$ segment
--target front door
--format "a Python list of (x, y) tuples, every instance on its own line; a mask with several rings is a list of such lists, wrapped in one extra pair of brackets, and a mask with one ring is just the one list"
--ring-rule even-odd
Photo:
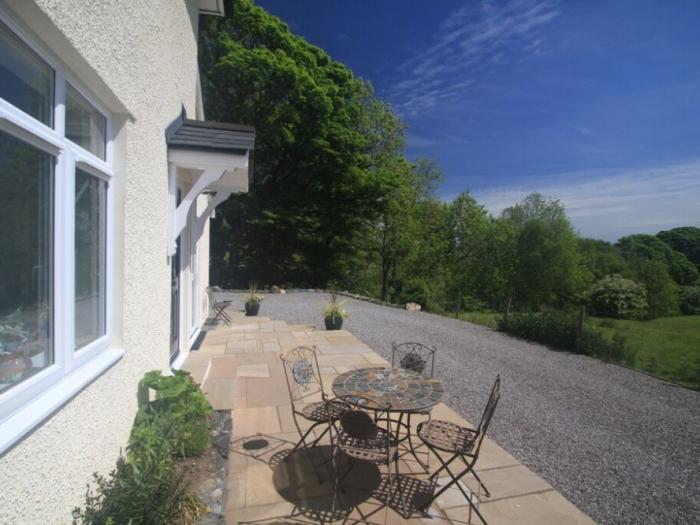
[(171, 361), (176, 357), (179, 351), (180, 312), (180, 238), (178, 237), (176, 244), (176, 251), (171, 261), (171, 316), (170, 355)]

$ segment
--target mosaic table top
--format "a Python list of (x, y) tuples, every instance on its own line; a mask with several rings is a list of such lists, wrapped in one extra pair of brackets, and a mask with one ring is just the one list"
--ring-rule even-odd
[(360, 396), (365, 397), (381, 405), (391, 404), (391, 411), (408, 412), (428, 409), (439, 403), (444, 393), (444, 388), (440, 380), (434, 379), (427, 379), (412, 371), (403, 369), (380, 367), (371, 367), (352, 370), (337, 376), (333, 382), (332, 389), (336, 396)]

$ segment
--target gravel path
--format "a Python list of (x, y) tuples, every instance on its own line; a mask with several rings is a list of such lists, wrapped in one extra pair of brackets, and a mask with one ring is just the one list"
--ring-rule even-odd
[[(385, 358), (390, 359), (390, 342), (417, 341), (437, 346), (436, 375), (446, 386), (445, 402), (473, 422), (477, 423), (496, 373), (502, 376), (502, 397), (489, 433), (493, 439), (600, 523), (700, 524), (700, 394), (655, 379), (637, 372), (582, 356), (549, 350), (545, 347), (509, 337), (484, 327), (425, 313), (416, 313), (349, 299), (345, 305), (350, 315), (344, 326)], [(320, 311), (327, 301), (327, 295), (318, 293), (290, 293), (266, 296), (259, 314), (290, 322), (322, 326)], [(243, 304), (243, 295), (230, 294), (234, 301)]]

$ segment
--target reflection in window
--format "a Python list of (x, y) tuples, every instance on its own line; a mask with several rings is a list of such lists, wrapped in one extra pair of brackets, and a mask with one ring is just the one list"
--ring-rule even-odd
[(65, 134), (68, 139), (101, 159), (105, 159), (106, 118), (100, 113), (71, 86), (66, 83), (66, 111)]
[(53, 157), (32, 147), (0, 130), (0, 392), (53, 362), (52, 349), (52, 273)]
[(52, 126), (53, 106), (53, 70), (28, 47), (15, 36), (7, 27), (0, 23), (0, 96), (8, 102), (48, 126)]
[(75, 348), (78, 349), (105, 334), (105, 289), (106, 279), (105, 256), (106, 244), (105, 240), (106, 206), (106, 182), (79, 169), (76, 171), (75, 190)]

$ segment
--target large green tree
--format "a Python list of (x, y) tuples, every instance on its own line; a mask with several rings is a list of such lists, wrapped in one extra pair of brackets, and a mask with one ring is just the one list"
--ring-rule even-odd
[(700, 280), (700, 276), (696, 267), (681, 253), (674, 250), (667, 244), (655, 236), (646, 234), (635, 234), (619, 239), (617, 245), (624, 256), (627, 260), (655, 261), (660, 262), (673, 280), (680, 285), (692, 285)]
[(224, 269), (220, 278), (224, 284), (240, 284), (251, 278), (265, 283), (284, 282), (325, 286), (331, 280), (340, 281), (354, 269), (357, 238), (383, 211), (385, 190), (391, 186), (396, 172), (393, 168), (403, 148), (403, 127), (389, 107), (376, 99), (369, 84), (353, 75), (347, 67), (333, 60), (322, 50), (290, 32), (288, 26), (248, 0), (234, 0), (231, 17), (223, 19), (210, 18), (201, 30), (200, 43), (204, 96), (208, 118), (254, 125), (257, 131), (252, 186), (249, 194), (234, 197), (224, 204), (214, 225), (214, 255)]
[(590, 280), (581, 259), (577, 244), (577, 237), (566, 215), (564, 208), (558, 200), (548, 199), (537, 193), (529, 195), (521, 202), (503, 211), (502, 219), (511, 223), (517, 231), (516, 244), (517, 264), (513, 271), (514, 302), (522, 307), (537, 309), (547, 306), (559, 306), (573, 300)]
[(658, 238), (668, 245), (674, 250), (683, 254), (700, 270), (700, 228), (688, 226), (676, 228), (666, 231), (662, 231), (657, 234)]

